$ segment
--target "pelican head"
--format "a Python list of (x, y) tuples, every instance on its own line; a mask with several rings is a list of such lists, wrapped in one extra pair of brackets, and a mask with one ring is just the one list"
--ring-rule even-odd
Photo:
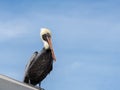
[(51, 34), (50, 30), (46, 28), (41, 28), (40, 35), (42, 40), (44, 44), (44, 47), (47, 51), (47, 49), (51, 49), (53, 60), (56, 60), (54, 52), (52, 45)]

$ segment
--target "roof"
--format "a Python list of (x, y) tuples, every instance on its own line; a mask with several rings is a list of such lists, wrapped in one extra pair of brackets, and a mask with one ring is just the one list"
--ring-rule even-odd
[(39, 89), (34, 87), (26, 84), (24, 83), (11, 78), (4, 75), (0, 75), (0, 90), (41, 90)]

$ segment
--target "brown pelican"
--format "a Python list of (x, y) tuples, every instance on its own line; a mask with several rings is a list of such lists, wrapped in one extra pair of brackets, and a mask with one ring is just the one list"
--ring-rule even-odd
[(42, 28), (40, 34), (42, 40), (44, 44), (44, 48), (40, 51), (42, 52), (36, 52), (38, 51), (34, 52), (34, 53), (30, 59), (30, 60), (26, 66), (24, 80), (22, 81), (28, 84), (31, 84), (35, 86), (35, 85), (39, 84), (39, 88), (40, 86), (40, 84), (43, 79), (51, 72), (53, 65), (53, 60), (56, 60), (52, 45), (51, 38), (51, 34), (50, 30), (46, 28)]

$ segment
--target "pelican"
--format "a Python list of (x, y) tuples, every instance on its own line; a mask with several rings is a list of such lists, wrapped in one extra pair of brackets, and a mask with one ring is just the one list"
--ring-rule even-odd
[(52, 71), (53, 65), (53, 60), (56, 61), (56, 59), (52, 45), (51, 37), (51, 33), (49, 29), (45, 28), (42, 28), (40, 34), (40, 36), (44, 44), (44, 46), (42, 50), (40, 51), (42, 52), (37, 52), (37, 51), (33, 53), (33, 54), (28, 63), (26, 66), (25, 70), (25, 74), (23, 82), (29, 84), (31, 84), (35, 86), (35, 85), (39, 84), (39, 89), (40, 87), (41, 81), (46, 78), (47, 75)]

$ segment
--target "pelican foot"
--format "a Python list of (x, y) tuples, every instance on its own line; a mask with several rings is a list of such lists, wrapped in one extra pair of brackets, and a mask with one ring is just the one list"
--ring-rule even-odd
[(46, 90), (44, 88), (38, 87), (36, 86), (37, 89), (42, 90)]
[(46, 90), (44, 88), (40, 88), (40, 90)]

